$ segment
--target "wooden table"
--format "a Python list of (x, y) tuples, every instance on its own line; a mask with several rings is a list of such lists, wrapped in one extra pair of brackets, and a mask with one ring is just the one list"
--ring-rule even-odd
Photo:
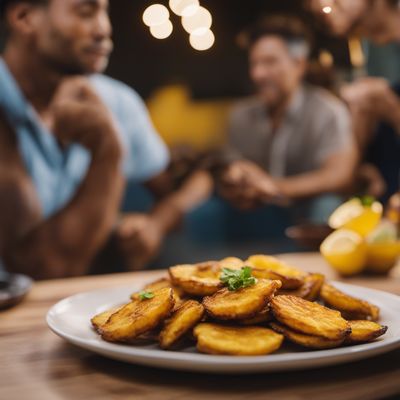
[[(36, 283), (24, 303), (10, 310), (0, 313), (0, 399), (4, 400), (91, 399), (139, 399), (172, 400), (189, 399), (285, 399), (315, 399), (334, 400), (360, 399), (364, 400), (381, 398), (400, 395), (400, 350), (378, 357), (350, 364), (305, 371), (244, 376), (214, 376), (161, 370), (127, 364), (106, 359), (70, 345), (51, 332), (46, 326), (45, 316), (49, 308), (62, 298), (84, 291), (122, 285), (132, 282), (148, 281), (161, 275), (163, 271), (153, 271), (41, 282)], [(349, 282), (400, 294), (400, 265), (387, 277), (378, 278), (360, 277), (345, 280)], [(323, 272), (330, 278), (338, 279), (318, 254), (289, 254), (281, 257), (306, 270)]]

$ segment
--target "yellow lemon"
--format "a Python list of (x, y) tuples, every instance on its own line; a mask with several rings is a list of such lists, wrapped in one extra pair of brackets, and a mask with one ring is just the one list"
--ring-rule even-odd
[(396, 264), (397, 259), (400, 257), (400, 241), (395, 242), (381, 243), (369, 243), (367, 250), (367, 270), (375, 273), (379, 273), (383, 274), (386, 273), (393, 268)]
[(376, 273), (386, 273), (395, 266), (397, 260), (400, 255), (400, 241), (396, 238), (397, 231), (396, 227), (390, 220), (384, 220), (379, 225), (367, 238), (367, 270)]
[(339, 206), (332, 214), (329, 219), (329, 226), (334, 229), (345, 228), (356, 232), (364, 237), (370, 233), (379, 223), (383, 212), (383, 205), (379, 202), (375, 201), (370, 205), (364, 205), (360, 199), (354, 198)]
[(321, 245), (320, 249), (321, 253), (329, 264), (340, 273), (343, 275), (354, 275), (360, 273), (364, 268), (366, 263), (367, 253), (366, 244), (362, 236), (352, 230), (346, 229), (339, 229), (328, 236)]

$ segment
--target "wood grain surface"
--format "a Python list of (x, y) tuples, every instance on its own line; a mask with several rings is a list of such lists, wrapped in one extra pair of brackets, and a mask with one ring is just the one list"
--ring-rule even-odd
[[(95, 399), (149, 399), (153, 400), (208, 399), (272, 399), (276, 400), (319, 399), (330, 400), (400, 398), (400, 350), (381, 356), (350, 364), (304, 371), (243, 376), (219, 376), (162, 370), (132, 365), (110, 360), (90, 353), (68, 344), (49, 330), (45, 322), (45, 316), (49, 308), (60, 299), (80, 292), (109, 287), (125, 286), (131, 282), (145, 282), (164, 274), (164, 270), (38, 282), (23, 303), (14, 308), (0, 313), (0, 400)], [(344, 280), (347, 282), (400, 294), (400, 265), (387, 277), (359, 277)], [(319, 271), (334, 279), (339, 279), (317, 254), (304, 253), (281, 256), (286, 260), (308, 271)]]

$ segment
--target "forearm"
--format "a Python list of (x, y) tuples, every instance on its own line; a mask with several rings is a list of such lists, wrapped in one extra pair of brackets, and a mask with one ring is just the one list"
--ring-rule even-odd
[(164, 234), (168, 233), (176, 227), (180, 222), (185, 214), (199, 205), (209, 197), (213, 189), (213, 182), (209, 173), (205, 171), (196, 171), (189, 177), (177, 191), (167, 196), (158, 202), (151, 212), (151, 216), (156, 220)]
[(119, 157), (110, 158), (101, 156), (94, 156), (85, 179), (72, 200), (65, 208), (35, 228), (22, 238), (7, 254), (7, 263), (11, 264), (14, 270), (20, 270), (37, 278), (53, 278), (78, 275), (85, 273), (92, 258), (106, 239), (113, 226), (120, 201), (123, 184), (119, 164)]
[(345, 191), (351, 184), (354, 178), (354, 171), (356, 163), (356, 158), (355, 154), (351, 160), (324, 167), (318, 170), (307, 173), (301, 174), (295, 176), (278, 179), (276, 182), (283, 195), (292, 200), (310, 197), (326, 193), (339, 193)]

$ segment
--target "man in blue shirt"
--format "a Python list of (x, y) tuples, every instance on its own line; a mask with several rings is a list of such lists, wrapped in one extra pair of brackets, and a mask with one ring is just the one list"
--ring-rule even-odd
[[(178, 191), (167, 195), (163, 189), (163, 173), (169, 162), (169, 155), (166, 147), (152, 126), (143, 102), (135, 92), (121, 83), (99, 74), (106, 68), (112, 47), (111, 34), (107, 0), (0, 0), (0, 11), (7, 30), (6, 45), (0, 65), (0, 258), (8, 270), (23, 272), (39, 278), (47, 278), (77, 275), (87, 272), (91, 262), (114, 228), (121, 248), (131, 268), (142, 267), (156, 252), (163, 237), (189, 208), (204, 197), (211, 187), (208, 177), (200, 173)], [(117, 216), (125, 180), (144, 183), (162, 198), (149, 214), (129, 215), (118, 220)]]

